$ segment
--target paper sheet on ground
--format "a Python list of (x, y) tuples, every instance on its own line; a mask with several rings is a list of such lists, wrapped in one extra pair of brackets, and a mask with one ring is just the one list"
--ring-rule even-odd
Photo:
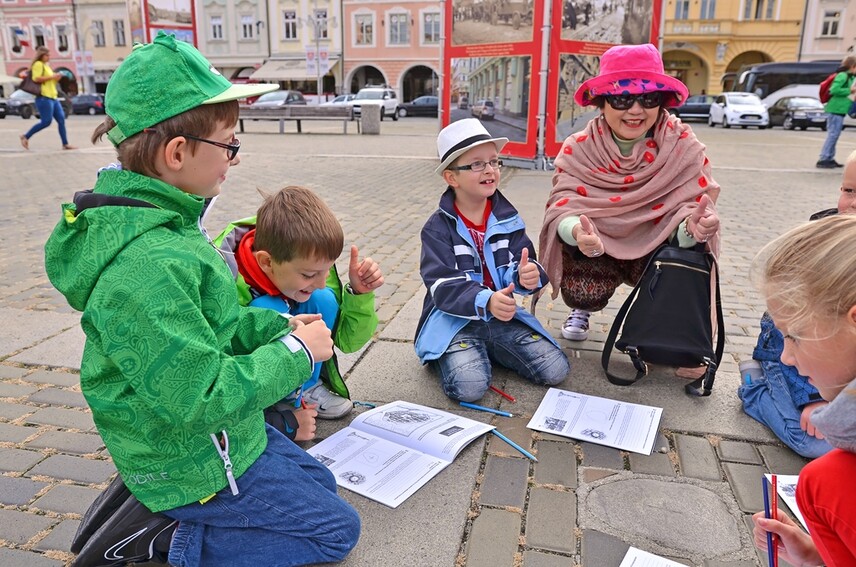
[(619, 567), (686, 567), (684, 564), (669, 560), (638, 549), (631, 546), (627, 552)]
[(409, 497), (451, 463), (463, 448), (475, 439), (495, 428), (493, 426), (437, 409), (397, 400), (366, 412), (356, 417), (350, 425), (309, 449), (308, 453), (330, 469), (340, 486), (394, 508)]
[[(798, 478), (798, 475), (777, 475), (777, 492), (781, 501), (785, 503), (804, 528), (808, 531), (806, 523), (798, 507), (797, 502), (795, 497)], [(772, 483), (772, 474), (765, 474), (769, 483)]]
[(662, 413), (662, 408), (629, 403), (552, 388), (550, 388), (527, 426), (532, 429), (628, 451), (651, 455)]

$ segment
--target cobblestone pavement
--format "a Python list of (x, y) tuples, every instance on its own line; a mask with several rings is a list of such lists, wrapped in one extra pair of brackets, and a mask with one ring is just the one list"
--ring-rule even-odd
[[(525, 427), (544, 391), (504, 371), (496, 372), (495, 383), (518, 398), (515, 404), (488, 396), (483, 402), (515, 413), (515, 418), (472, 417), (489, 421), (539, 457), (534, 464), (492, 437), (472, 444), (445, 470), (395, 511), (342, 490), (363, 517), (363, 538), (344, 565), (507, 566), (617, 566), (629, 545), (703, 567), (764, 565), (751, 545), (748, 515), (762, 507), (759, 480), (761, 472), (796, 473), (805, 463), (742, 413), (735, 392), (739, 379), (735, 363), (750, 356), (763, 306), (748, 279), (749, 262), (761, 245), (815, 211), (835, 205), (841, 172), (813, 168), (825, 133), (711, 129), (702, 123), (693, 127), (707, 147), (716, 178), (724, 187), (718, 203), (724, 229), (721, 277), (728, 335), (726, 357), (711, 398), (688, 399), (671, 368), (657, 368), (639, 385), (619, 389), (604, 380), (598, 356), (615, 311), (628, 290), (623, 288), (606, 310), (593, 316), (590, 339), (584, 343), (562, 342), (572, 360), (572, 373), (562, 388), (665, 408), (655, 452), (647, 457), (533, 432)], [(69, 120), (70, 139), (83, 150), (62, 151), (54, 128), (34, 136), (29, 153), (21, 150), (17, 137), (31, 124), (14, 116), (0, 122), (0, 187), (7, 207), (0, 242), (0, 565), (57, 566), (69, 563), (68, 545), (84, 510), (116, 473), (79, 389), (77, 373), (83, 340), (76, 315), (46, 281), (42, 260), (43, 243), (59, 216), (59, 205), (75, 191), (92, 186), (97, 168), (114, 159), (110, 147), (84, 143), (98, 119), (76, 116)], [(285, 184), (304, 184), (318, 192), (340, 217), (347, 239), (380, 263), (387, 277), (376, 301), (381, 324), (375, 340), (361, 352), (342, 359), (355, 398), (380, 403), (401, 399), (457, 411), (413, 354), (412, 338), (423, 292), (418, 272), (419, 229), (436, 204), (443, 185), (433, 173), (436, 127), (434, 120), (409, 118), (381, 124), (381, 136), (342, 135), (337, 126), (306, 123), (303, 134), (276, 134), (276, 123), (249, 122), (242, 137), (242, 164), (232, 171), (207, 225), (214, 233), (231, 219), (251, 214), (260, 201), (259, 190), (274, 190)], [(550, 181), (549, 173), (508, 169), (502, 174), (506, 195), (519, 207), (535, 241)], [(543, 299), (537, 313), (557, 337), (567, 312), (561, 302)], [(856, 146), (852, 132), (845, 131), (839, 143), (839, 162)], [(324, 421), (319, 432), (323, 437), (344, 424)]]

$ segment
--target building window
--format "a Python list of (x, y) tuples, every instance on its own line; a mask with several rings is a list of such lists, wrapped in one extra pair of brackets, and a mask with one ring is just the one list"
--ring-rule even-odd
[(390, 44), (395, 45), (405, 45), (409, 44), (409, 16), (406, 14), (392, 14), (390, 17)]
[(223, 27), (223, 21), (222, 16), (211, 16), (209, 21), (210, 23), (210, 40), (224, 40)]
[(701, 0), (701, 11), (700, 18), (703, 19), (709, 19), (707, 20), (715, 19), (716, 0)]
[(822, 37), (837, 37), (841, 15), (840, 11), (825, 11), (822, 23), (821, 34)]
[(441, 18), (439, 13), (428, 13), (423, 15), (423, 43), (428, 44), (438, 44), (440, 40), (440, 34)]
[(315, 31), (318, 39), (328, 39), (328, 14), (326, 9), (316, 9), (314, 11)]
[(11, 49), (15, 53), (19, 53), (22, 51), (22, 47), (20, 39), (24, 35), (17, 32), (21, 29), (16, 27), (9, 28)]
[(356, 39), (356, 45), (373, 45), (374, 41), (373, 34), (373, 15), (369, 14), (360, 14), (355, 15)]
[(676, 0), (675, 5), (675, 20), (684, 20), (688, 19), (689, 4), (689, 0)]
[(124, 19), (114, 19), (113, 22), (114, 46), (126, 46), (126, 40), (124, 23)]
[(295, 11), (283, 11), (283, 21), (284, 25), (283, 38), (287, 40), (294, 40), (298, 39), (297, 32), (297, 15)]
[(103, 21), (99, 20), (93, 20), (92, 25), (94, 41), (94, 47), (103, 47), (106, 45), (104, 27)]
[(745, 0), (744, 15), (744, 20), (752, 20), (773, 19), (774, 9), (776, 0)]
[(56, 40), (57, 50), (60, 52), (66, 52), (69, 50), (68, 35), (68, 31), (66, 25), (57, 25), (55, 29), (56, 29)]
[(34, 48), (41, 47), (46, 45), (45, 30), (41, 25), (34, 25), (32, 29), (33, 29)]
[(254, 17), (251, 15), (242, 15), (241, 18), (241, 35), (242, 39), (247, 40), (254, 39)]

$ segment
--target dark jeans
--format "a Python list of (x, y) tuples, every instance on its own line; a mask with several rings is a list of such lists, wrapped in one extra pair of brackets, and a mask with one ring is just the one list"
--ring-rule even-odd
[(68, 145), (67, 135), (65, 125), (65, 117), (63, 109), (58, 100), (41, 96), (37, 96), (35, 102), (40, 118), (40, 122), (34, 125), (25, 135), (28, 140), (36, 133), (46, 128), (51, 124), (52, 120), (56, 120), (58, 127), (61, 140), (63, 145)]

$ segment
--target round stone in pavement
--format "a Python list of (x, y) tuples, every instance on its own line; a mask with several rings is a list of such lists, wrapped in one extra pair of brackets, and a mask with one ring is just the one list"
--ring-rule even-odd
[[(622, 539), (629, 542), (640, 541), (656, 542), (666, 548), (683, 552), (695, 557), (715, 557), (741, 549), (741, 540), (736, 518), (722, 498), (715, 492), (692, 484), (646, 479), (631, 479), (603, 483), (592, 488), (583, 501), (581, 524), (588, 521), (605, 523), (605, 531), (621, 534)], [(596, 528), (601, 526), (585, 526)]]

